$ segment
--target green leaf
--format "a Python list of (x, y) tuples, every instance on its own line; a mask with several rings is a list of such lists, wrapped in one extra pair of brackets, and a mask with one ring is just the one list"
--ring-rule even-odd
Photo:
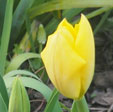
[(94, 29), (94, 34), (96, 34), (104, 23), (105, 23), (106, 18), (107, 19), (111, 12), (111, 10), (110, 10), (106, 12), (105, 13), (102, 17), (100, 21), (96, 26), (95, 31)]
[(88, 105), (84, 96), (80, 99), (75, 101), (74, 100), (72, 107), (72, 111), (70, 112), (77, 112), (75, 111), (80, 112), (89, 112), (89, 110)]
[[(0, 76), (0, 94), (2, 97), (8, 109), (8, 104), (9, 100), (6, 88), (4, 81), (1, 75)], [(1, 112), (1, 111), (0, 110), (0, 112)]]
[(32, 77), (40, 81), (41, 81), (40, 78), (39, 78), (34, 74), (28, 71), (22, 70), (14, 70), (10, 72), (9, 72), (3, 77), (4, 79), (12, 77), (19, 75), (23, 75), (27, 77), (30, 76), (28, 77)]
[(58, 100), (59, 92), (55, 89), (54, 89), (50, 98), (48, 102), (44, 111), (45, 112), (53, 112), (54, 107)]
[(10, 36), (11, 27), (12, 21), (13, 7), (13, 0), (7, 0), (6, 8), (5, 15), (4, 23), (3, 28), (1, 40), (0, 53), (0, 75), (2, 75), (3, 77), (4, 73), (6, 60), (6, 59), (8, 47)]
[(68, 9), (73, 8), (81, 8), (96, 7), (113, 7), (113, 0), (105, 1), (107, 0), (99, 0), (101, 1), (97, 0), (56, 0), (52, 1), (46, 2), (42, 4), (39, 6), (35, 6), (29, 10), (29, 15), (32, 19), (33, 18), (44, 13), (56, 10)]
[(13, 45), (18, 36), (20, 32), (22, 26), (25, 20), (25, 17), (28, 10), (32, 5), (34, 2), (34, 0), (20, 0), (20, 1), (14, 13), (12, 27), (11, 38), (11, 42)]
[(20, 85), (21, 83), (22, 94), (23, 98), (22, 96), (23, 104), (23, 108), (24, 106), (23, 111), (24, 112), (30, 112), (30, 102), (25, 88), (21, 80), (19, 78)]
[(1, 36), (3, 25), (5, 12), (6, 1), (8, 0), (0, 0), (0, 38)]
[(0, 94), (0, 112), (7, 112), (7, 107), (1, 95), (1, 92)]
[(29, 59), (34, 58), (40, 58), (40, 55), (35, 53), (25, 53), (21, 54), (15, 57), (10, 63), (6, 70), (6, 73), (10, 71), (18, 69), (22, 63)]
[[(102, 7), (104, 8), (100, 8), (91, 12), (87, 14), (86, 15), (87, 18), (89, 19), (99, 15), (111, 9), (112, 8), (106, 7)], [(72, 22), (73, 25), (77, 23), (80, 19), (79, 17), (78, 19)]]
[[(25, 87), (28, 87), (38, 91), (44, 96), (47, 101), (48, 101), (52, 93), (51, 89), (42, 82), (38, 80), (31, 77), (28, 77), (22, 76), (21, 79)], [(14, 78), (14, 76), (12, 77), (13, 76), (9, 77), (6, 76), (8, 75), (4, 76), (5, 83), (7, 88), (11, 88), (11, 85)], [(58, 101), (57, 102), (55, 106), (54, 111), (55, 112), (62, 112), (62, 110)], [(23, 73), (25, 72), (21, 73), (21, 74), (25, 74)]]
[(28, 96), (26, 91), (20, 79), (20, 77), (16, 77), (14, 80), (11, 93), (9, 104), (9, 111), (7, 112), (16, 112), (14, 111), (19, 112), (30, 112), (30, 104)]
[[(74, 9), (64, 10), (62, 14), (63, 18), (65, 18), (70, 22), (72, 22), (73, 17), (77, 16), (80, 12), (84, 10), (83, 8), (76, 8)], [(58, 25), (60, 21), (58, 19), (54, 18), (53, 17), (47, 25), (46, 25), (45, 29), (48, 34), (50, 34), (55, 30)]]

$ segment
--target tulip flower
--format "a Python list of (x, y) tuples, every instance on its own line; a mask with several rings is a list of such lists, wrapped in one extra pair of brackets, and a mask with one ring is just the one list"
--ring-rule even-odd
[(80, 99), (86, 93), (87, 89), (88, 89), (93, 77), (95, 61), (95, 49), (93, 33), (89, 22), (86, 17), (82, 14), (81, 17), (80, 22), (73, 27), (70, 23), (68, 23), (66, 19), (63, 19), (54, 33), (49, 36), (47, 42), (46, 46), (42, 52), (41, 51), (41, 56), (43, 61), (49, 77), (53, 84), (58, 90), (61, 93), (65, 96), (69, 98), (76, 99)]

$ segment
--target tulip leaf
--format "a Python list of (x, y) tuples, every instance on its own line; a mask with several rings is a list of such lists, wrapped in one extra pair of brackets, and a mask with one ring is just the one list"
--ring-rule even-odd
[(54, 89), (50, 98), (44, 111), (45, 112), (52, 112), (56, 103), (58, 100), (59, 92), (55, 89)]
[[(47, 101), (48, 101), (52, 93), (52, 90), (42, 82), (38, 80), (33, 76), (29, 77), (28, 76), (27, 74), (26, 76), (25, 74), (28, 73), (23, 71), (23, 73), (22, 72), (21, 70), (21, 73), (17, 72), (20, 74), (23, 74), (25, 75), (24, 76), (21, 76), (21, 79), (25, 87), (28, 87), (34, 89), (38, 91), (44, 96)], [(14, 73), (15, 71), (15, 75), (13, 73), (13, 71), (11, 72), (10, 73), (10, 74), (8, 72), (9, 76), (5, 75), (4, 78), (5, 83), (7, 87), (7, 88), (11, 88), (12, 82), (14, 78), (14, 77), (17, 73), (16, 72), (15, 70)], [(56, 102), (54, 109), (54, 112), (62, 112), (62, 110), (58, 101), (57, 100), (57, 104)], [(10, 75), (12, 73), (13, 75)], [(18, 71), (20, 70), (16, 70)], [(29, 75), (30, 76), (30, 73)], [(9, 77), (10, 76), (12, 77)]]
[(10, 38), (10, 34), (12, 21), (13, 11), (13, 4), (14, 0), (7, 0), (5, 12), (4, 22), (3, 25), (3, 29), (0, 42), (0, 75), (2, 75), (3, 77), (5, 69), (6, 59), (8, 47), (9, 42)]
[(36, 80), (40, 80), (40, 78), (39, 78), (34, 74), (28, 71), (22, 70), (14, 70), (12, 71), (7, 73), (4, 77), (4, 79), (8, 78), (13, 77), (19, 74), (26, 76), (32, 77), (38, 79)]
[(111, 10), (107, 11), (106, 11), (104, 15), (102, 17), (100, 21), (96, 26), (95, 31), (94, 29), (94, 34), (96, 34), (99, 30), (100, 28), (101, 30), (101, 26), (105, 23), (106, 18), (107, 19), (111, 12)]
[(0, 38), (1, 36), (3, 25), (4, 17), (5, 11), (6, 1), (8, 0), (0, 0)]
[(35, 53), (24, 53), (22, 54), (21, 54), (17, 56), (13, 59), (12, 60), (6, 70), (6, 73), (10, 71), (18, 69), (22, 63), (29, 59), (34, 58), (40, 58), (40, 55)]
[(70, 112), (89, 112), (89, 110), (88, 105), (84, 96), (82, 96), (84, 97), (78, 100), (73, 102), (72, 109), (72, 111)]
[(11, 38), (11, 44), (15, 44), (14, 43), (18, 36), (20, 32), (22, 26), (25, 20), (25, 17), (28, 10), (32, 5), (33, 4), (35, 0), (20, 0), (20, 1), (15, 11), (14, 12), (13, 21), (12, 25)]
[(0, 112), (7, 112), (7, 107), (4, 101), (2, 95), (1, 97), (1, 92), (0, 94)]
[[(84, 8), (74, 8), (76, 9), (72, 9), (64, 10), (62, 14), (63, 18), (65, 18), (69, 21), (71, 22), (73, 17), (77, 16), (80, 12), (84, 10)], [(55, 30), (58, 25), (60, 21), (54, 17), (54, 19), (53, 17), (47, 25), (46, 25), (45, 29), (48, 34), (50, 34)], [(51, 30), (51, 28), (52, 28), (52, 29)]]
[(8, 109), (8, 104), (9, 100), (6, 88), (4, 81), (1, 75), (0, 76), (0, 94), (2, 97)]
[(95, 0), (60, 0), (62, 1), (58, 0), (56, 0), (52, 1), (46, 2), (42, 4), (39, 6), (40, 5), (34, 6), (34, 7), (30, 9), (29, 14), (30, 17), (33, 18), (41, 14), (52, 11), (57, 10), (67, 9), (74, 8), (81, 8), (96, 7), (107, 7), (105, 6), (113, 7), (113, 0), (106, 1), (106, 0), (97, 1)]

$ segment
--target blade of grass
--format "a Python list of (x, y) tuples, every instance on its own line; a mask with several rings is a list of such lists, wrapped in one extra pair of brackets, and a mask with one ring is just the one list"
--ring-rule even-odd
[(10, 36), (11, 27), (12, 21), (13, 7), (13, 0), (7, 0), (6, 8), (5, 15), (4, 23), (3, 28), (1, 40), (0, 55), (0, 75), (3, 76), (5, 68), (6, 59), (8, 47)]

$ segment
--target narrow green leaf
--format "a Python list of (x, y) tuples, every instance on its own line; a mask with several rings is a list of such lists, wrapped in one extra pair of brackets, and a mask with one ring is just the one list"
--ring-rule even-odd
[[(21, 77), (21, 79), (25, 87), (28, 87), (40, 92), (45, 98), (47, 101), (48, 101), (52, 93), (51, 89), (43, 83), (41, 81), (34, 79), (30, 77)], [(10, 77), (8, 78), (4, 78), (7, 88), (11, 88), (12, 80), (13, 82), (14, 77)], [(56, 104), (53, 112), (62, 112), (62, 110), (58, 101), (57, 102)]]
[(7, 107), (1, 95), (1, 92), (0, 94), (0, 112), (7, 112)]
[(40, 78), (39, 78), (34, 74), (28, 71), (24, 70), (14, 70), (10, 72), (9, 72), (6, 74), (5, 74), (4, 78), (3, 76), (4, 79), (12, 77), (19, 75), (23, 75), (27, 77), (30, 76), (28, 77), (32, 77), (40, 81), (41, 81)]
[(106, 12), (105, 13), (102, 17), (99, 23), (98, 25), (97, 23), (95, 30), (94, 29), (94, 34), (96, 34), (104, 23), (105, 23), (106, 18), (107, 19), (111, 12), (111, 10), (110, 10)]
[(14, 43), (18, 36), (22, 26), (25, 20), (25, 17), (28, 10), (32, 5), (34, 2), (34, 0), (20, 0), (20, 1), (14, 13), (12, 26), (11, 37), (11, 44), (15, 44)]
[[(74, 17), (80, 13), (80, 12), (84, 10), (83, 8), (74, 8), (76, 9), (64, 10), (62, 14), (63, 17), (61, 18), (65, 18), (70, 22), (72, 22), (73, 17)], [(55, 30), (58, 25), (60, 21), (54, 17), (54, 19), (53, 17), (47, 25), (46, 25), (45, 29), (48, 34), (50, 34)]]
[(6, 8), (5, 15), (4, 23), (3, 28), (1, 40), (0, 55), (0, 75), (3, 76), (4, 74), (6, 59), (8, 47), (10, 36), (11, 27), (12, 21), (13, 7), (13, 0), (7, 0)]
[(8, 109), (8, 104), (9, 100), (6, 88), (4, 81), (1, 75), (0, 76), (0, 92), (3, 99)]
[(50, 98), (48, 102), (44, 111), (45, 112), (53, 112), (54, 107), (58, 100), (59, 92), (55, 89), (54, 89)]
[(6, 1), (8, 0), (0, 0), (0, 37), (1, 37), (3, 25), (5, 12)]
[[(86, 13), (86, 17), (89, 19), (99, 15), (111, 9), (112, 8), (106, 7), (102, 7), (104, 8), (100, 8), (91, 12), (87, 14)], [(79, 20), (80, 18), (72, 22), (72, 24), (76, 24)]]
[(113, 7), (113, 0), (108, 0), (110, 1), (104, 0), (56, 0), (52, 1), (46, 2), (40, 5), (41, 6), (36, 6), (30, 9), (29, 14), (30, 17), (33, 18), (41, 14), (55, 10), (69, 9), (72, 8), (81, 8), (96, 7)]
[(25, 53), (21, 54), (15, 57), (10, 63), (6, 70), (6, 73), (10, 71), (18, 69), (22, 63), (29, 59), (34, 58), (40, 58), (40, 55), (35, 53)]

